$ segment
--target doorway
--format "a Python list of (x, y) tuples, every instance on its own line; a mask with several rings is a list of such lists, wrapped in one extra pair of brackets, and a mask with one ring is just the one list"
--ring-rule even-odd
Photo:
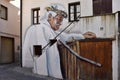
[(14, 38), (5, 37), (1, 36), (1, 45), (0, 58), (0, 64), (6, 63), (10, 63), (14, 62)]

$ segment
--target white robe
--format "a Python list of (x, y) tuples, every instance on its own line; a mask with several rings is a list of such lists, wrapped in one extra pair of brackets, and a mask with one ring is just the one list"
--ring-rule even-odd
[[(57, 43), (53, 44), (52, 46), (48, 46), (45, 50), (42, 51), (42, 55), (38, 57), (35, 57), (34, 54), (33, 49), (33, 45), (42, 45), (43, 48), (47, 43), (48, 43), (50, 39), (54, 39), (54, 37), (59, 33), (57, 32), (56, 34), (55, 30), (54, 32), (50, 25), (47, 21), (44, 21), (42, 22), (38, 25), (34, 25), (32, 26), (27, 30), (23, 46), (22, 59), (23, 67), (32, 67), (35, 74), (36, 73), (42, 75), (46, 75), (58, 78), (61, 78), (62, 79), (61, 69), (60, 67), (60, 63), (59, 52), (57, 47)], [(60, 39), (61, 38), (65, 40), (65, 41), (70, 40), (74, 38), (75, 39), (84, 39), (84, 37), (80, 34), (73, 34), (75, 33), (69, 34), (63, 33), (56, 39)]]

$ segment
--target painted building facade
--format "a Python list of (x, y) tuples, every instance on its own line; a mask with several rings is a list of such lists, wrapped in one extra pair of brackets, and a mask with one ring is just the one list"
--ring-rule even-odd
[(20, 38), (20, 22), (19, 20), (20, 18), (18, 14), (19, 8), (16, 7), (9, 2), (12, 0), (0, 0), (0, 62), (1, 64), (4, 63), (2, 64), (6, 63), (10, 63), (15, 62), (19, 60), (19, 54)]
[[(119, 51), (120, 46), (118, 45), (119, 41), (120, 21), (120, 4), (119, 6), (120, 1), (118, 0), (62, 0), (64, 1), (59, 1), (59, 3), (63, 4), (66, 8), (66, 10), (68, 13), (69, 15), (69, 4), (74, 3), (80, 3), (80, 8), (78, 8), (80, 12), (80, 17), (79, 21), (71, 25), (66, 32), (71, 33), (69, 32), (73, 32), (78, 33), (79, 32), (83, 33), (87, 31), (91, 31), (95, 33), (96, 33), (97, 37), (100, 38), (112, 38), (116, 39), (112, 42), (112, 75), (113, 80), (119, 80), (120, 78), (120, 56)], [(24, 40), (24, 37), (26, 29), (31, 25), (33, 25), (33, 11), (34, 9), (38, 9), (40, 10), (39, 17), (42, 17), (44, 14), (44, 8), (48, 6), (51, 2), (54, 3), (58, 3), (58, 1), (59, 0), (49, 0), (51, 1), (45, 0), (47, 1), (43, 0), (22, 0), (22, 40)], [(69, 20), (70, 15), (65, 21), (61, 29), (62, 29), (68, 25), (70, 23)]]

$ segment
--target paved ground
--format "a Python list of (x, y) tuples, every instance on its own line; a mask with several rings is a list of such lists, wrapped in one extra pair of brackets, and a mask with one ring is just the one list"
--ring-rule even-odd
[(13, 63), (15, 64), (6, 64), (2, 65), (4, 64), (0, 65), (0, 80), (58, 80), (60, 79), (56, 79), (51, 77), (46, 76), (42, 76), (32, 73), (32, 69), (26, 68), (24, 68), (20, 67), (20, 65)]

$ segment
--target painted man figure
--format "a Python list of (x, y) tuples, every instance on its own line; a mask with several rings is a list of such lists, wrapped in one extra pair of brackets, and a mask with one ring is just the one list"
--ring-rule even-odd
[[(62, 79), (63, 78), (61, 72), (60, 63), (59, 52), (57, 47), (57, 43), (56, 43), (51, 46), (46, 47), (42, 52), (42, 55), (38, 57), (35, 57), (34, 55), (33, 46), (36, 45), (42, 45), (42, 48), (49, 43), (50, 39), (54, 39), (58, 33), (57, 31), (61, 25), (65, 17), (66, 19), (67, 15), (67, 12), (66, 14), (65, 9), (63, 5), (59, 4), (51, 4), (51, 6), (46, 8), (46, 13), (44, 17), (44, 18), (41, 19), (40, 24), (31, 26), (27, 31), (26, 34), (23, 46), (23, 60), (23, 67), (33, 67), (34, 74), (35, 73), (42, 75), (52, 76), (53, 77)], [(65, 41), (73, 39), (78, 39), (78, 40), (86, 38), (94, 38), (97, 36), (93, 33), (91, 32), (87, 32), (83, 34), (78, 34), (70, 33), (72, 34), (62, 33), (58, 38), (57, 36), (57, 40), (61, 39), (61, 38), (65, 40)]]

